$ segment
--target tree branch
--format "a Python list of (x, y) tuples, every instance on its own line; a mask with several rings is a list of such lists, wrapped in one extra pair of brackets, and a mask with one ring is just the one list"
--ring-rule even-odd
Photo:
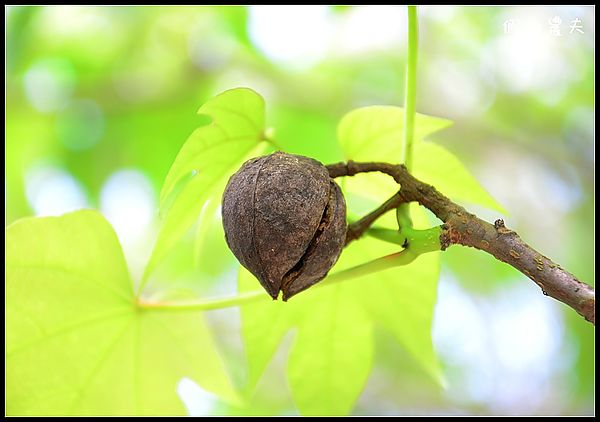
[(405, 202), (400, 193), (397, 193), (376, 209), (359, 220), (351, 224), (349, 224), (347, 228), (345, 244), (346, 246), (351, 242), (361, 237), (368, 228), (380, 217), (387, 212), (398, 207), (399, 204)]
[[(478, 218), (440, 193), (433, 187), (414, 178), (403, 165), (395, 165), (387, 163), (371, 162), (361, 163), (349, 161), (326, 166), (331, 177), (349, 176), (364, 172), (382, 172), (391, 176), (400, 186), (400, 192), (382, 205), (381, 209), (395, 197), (407, 202), (417, 202), (430, 210), (444, 223), (440, 241), (443, 250), (454, 244), (472, 247), (486, 252), (514, 267), (533, 281), (541, 288), (543, 293), (573, 308), (588, 321), (595, 325), (595, 290), (528, 245), (513, 231), (507, 228), (502, 220), (497, 220), (493, 225)], [(376, 218), (371, 218), (372, 213), (361, 220), (360, 231), (353, 228), (352, 240), (361, 235)]]

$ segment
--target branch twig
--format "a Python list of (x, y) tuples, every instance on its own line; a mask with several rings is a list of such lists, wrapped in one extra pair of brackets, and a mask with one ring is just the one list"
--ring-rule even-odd
[[(327, 166), (331, 177), (349, 176), (364, 172), (382, 172), (391, 176), (400, 186), (399, 199), (408, 202), (418, 202), (433, 212), (444, 224), (440, 240), (443, 250), (454, 244), (472, 247), (482, 250), (511, 265), (532, 280), (541, 288), (543, 293), (573, 308), (588, 321), (595, 325), (595, 292), (593, 288), (582, 282), (548, 258), (538, 252), (523, 241), (517, 233), (507, 228), (502, 220), (497, 220), (493, 225), (478, 218), (440, 193), (433, 187), (414, 178), (403, 165), (374, 162), (360, 163), (350, 161)], [(375, 219), (369, 218), (370, 214), (359, 221), (366, 220), (360, 227), (361, 231), (354, 231), (352, 240), (361, 235)]]
[(376, 209), (359, 220), (351, 224), (349, 224), (347, 228), (345, 244), (346, 246), (351, 242), (361, 237), (368, 228), (380, 217), (387, 212), (396, 208), (402, 203), (405, 202), (400, 193), (397, 193)]

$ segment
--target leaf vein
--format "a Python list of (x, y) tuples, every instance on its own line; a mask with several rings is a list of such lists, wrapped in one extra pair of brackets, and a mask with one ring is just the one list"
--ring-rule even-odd
[(114, 312), (107, 314), (97, 315), (89, 319), (78, 321), (77, 323), (69, 325), (53, 331), (43, 336), (39, 337), (34, 340), (17, 347), (7, 352), (7, 358), (13, 357), (13, 356), (26, 350), (31, 347), (43, 342), (69, 333), (87, 325), (92, 325), (96, 324), (131, 313), (131, 309), (127, 308), (128, 309), (121, 308), (119, 312)]
[(75, 408), (81, 401), (84, 395), (85, 391), (89, 386), (98, 372), (99, 372), (116, 346), (127, 331), (130, 328), (131, 322), (135, 321), (135, 317), (129, 321), (129, 324), (125, 324), (122, 330), (117, 332), (117, 334), (110, 343), (100, 357), (80, 387), (76, 391), (76, 396), (70, 408), (68, 413), (71, 414)]
[(245, 120), (249, 123), (252, 128), (257, 134), (261, 134), (261, 130), (257, 124), (245, 114), (233, 109), (227, 107), (212, 105), (211, 104), (210, 108), (213, 109), (225, 111), (243, 118)]
[(101, 282), (93, 278), (90, 278), (89, 275), (83, 275), (69, 269), (45, 265), (13, 263), (8, 263), (6, 267), (16, 270), (27, 270), (40, 271), (57, 272), (65, 274), (90, 283), (95, 284), (113, 293), (120, 298), (125, 300), (127, 303), (131, 303), (132, 299), (119, 290), (107, 284)]

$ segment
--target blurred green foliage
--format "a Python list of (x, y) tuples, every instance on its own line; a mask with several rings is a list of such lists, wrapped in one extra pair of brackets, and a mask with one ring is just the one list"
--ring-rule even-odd
[[(6, 106), (5, 153), (6, 225), (26, 216), (48, 212), (37, 204), (32, 174), (42, 165), (61, 169), (81, 186), (88, 207), (103, 208), (102, 190), (110, 176), (123, 169), (134, 169), (149, 179), (156, 199), (170, 167), (184, 141), (202, 121), (195, 111), (205, 100), (227, 89), (245, 85), (261, 93), (267, 101), (267, 125), (275, 128), (275, 141), (291, 152), (308, 155), (327, 163), (344, 159), (336, 140), (336, 125), (346, 112), (360, 106), (376, 104), (400, 105), (403, 97), (403, 8), (339, 7), (318, 9), (313, 22), (298, 14), (304, 30), (293, 35), (309, 47), (307, 57), (327, 45), (328, 49), (307, 66), (302, 57), (287, 60), (273, 54), (255, 26), (265, 7), (35, 7), (13, 6), (6, 8)], [(593, 253), (594, 153), (594, 11), (592, 7), (420, 7), (420, 28), (418, 111), (454, 120), (455, 125), (428, 138), (454, 153), (509, 213), (504, 219), (535, 247), (590, 284), (594, 283)], [(490, 391), (502, 398), (503, 382), (510, 384), (511, 376), (486, 378), (493, 387), (474, 387), (466, 381), (479, 375), (454, 363), (441, 351), (449, 383), (458, 387), (443, 393), (424, 376), (411, 376), (406, 361), (389, 337), (379, 336), (373, 373), (355, 411), (366, 414), (488, 413), (593, 414), (594, 364), (594, 329), (565, 306), (549, 302), (559, 324), (549, 325), (557, 337), (561, 357), (543, 377), (544, 388), (527, 402), (492, 400)], [(534, 285), (513, 270), (477, 251), (451, 248), (442, 255), (443, 271), (480, 306), (482, 318), (499, 318), (488, 309), (497, 296), (523, 284), (539, 295)], [(195, 253), (191, 236), (178, 245), (157, 273), (156, 283), (203, 292), (222, 292), (218, 262), (234, 262), (221, 248)], [(214, 413), (271, 414), (293, 412), (293, 402), (281, 374), (283, 363), (276, 359), (259, 385), (254, 408), (238, 409), (218, 404)], [(229, 336), (221, 335), (229, 366), (240, 372), (243, 353)], [(549, 36), (547, 20), (556, 14), (563, 18), (562, 38)], [(569, 22), (579, 16), (586, 34), (569, 33)], [(503, 34), (503, 22), (514, 18), (519, 33)], [(335, 35), (317, 32), (319, 19), (325, 19)], [(290, 44), (288, 51), (295, 51), (289, 32), (270, 37)], [(212, 328), (229, 334), (233, 329), (216, 318)], [(293, 26), (289, 18), (271, 15), (272, 22)], [(148, 247), (125, 252), (147, 259)], [(499, 213), (473, 208), (484, 217), (495, 220)], [(156, 235), (156, 224), (147, 227), (150, 245)], [(153, 223), (159, 218), (156, 201)]]

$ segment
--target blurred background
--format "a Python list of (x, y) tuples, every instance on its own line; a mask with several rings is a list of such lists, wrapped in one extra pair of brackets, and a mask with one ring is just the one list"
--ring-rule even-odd
[[(402, 105), (406, 32), (406, 6), (111, 7), (6, 7), (5, 224), (31, 215), (57, 215), (84, 207), (98, 208), (115, 227), (134, 277), (140, 276), (158, 229), (157, 195), (166, 174), (181, 145), (202, 120), (195, 112), (205, 100), (224, 90), (240, 86), (252, 87), (267, 99), (267, 123), (275, 128), (275, 140), (289, 150), (330, 163), (343, 158), (334, 136), (338, 120), (352, 108), (373, 104)], [(468, 207), (490, 221), (501, 217), (529, 243), (588, 283), (594, 284), (594, 50), (595, 16), (593, 7), (459, 7), (419, 6), (420, 33), (417, 111), (454, 120), (456, 125), (429, 138), (454, 152), (493, 196), (510, 212), (505, 216), (478, 207)], [(515, 270), (476, 250), (454, 247), (442, 254), (443, 267), (433, 331), (434, 343), (444, 367), (449, 388), (442, 390), (417, 367), (389, 334), (378, 330), (374, 369), (354, 413), (383, 415), (400, 414), (594, 414), (594, 328), (569, 308), (541, 294), (539, 288)], [(235, 262), (225, 247), (217, 224), (209, 234), (220, 247), (193, 249), (193, 235), (183, 240), (161, 268), (152, 286), (192, 290), (198, 294), (213, 295), (235, 291)], [(289, 334), (264, 376), (249, 408), (229, 407), (184, 378), (178, 390), (191, 414), (297, 414), (285, 378), (285, 362), (291, 338)], [(244, 360), (236, 308), (207, 313), (235, 380), (243, 384)]]

